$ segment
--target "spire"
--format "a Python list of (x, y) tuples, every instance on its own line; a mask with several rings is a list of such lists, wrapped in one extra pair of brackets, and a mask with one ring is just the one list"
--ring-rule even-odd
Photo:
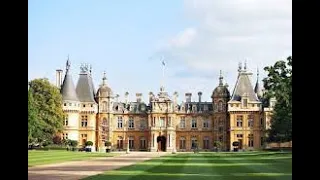
[(219, 84), (219, 86), (223, 86), (223, 80), (222, 71), (220, 70)]
[(69, 55), (68, 55), (66, 63), (66, 73), (69, 71), (71, 64), (69, 60)]
[[(252, 75), (252, 73), (240, 70), (239, 72), (240, 72), (236, 82), (236, 84), (234, 88), (233, 93), (231, 100), (236, 101), (240, 101), (243, 96), (246, 95), (248, 96), (250, 102), (251, 101), (259, 101), (254, 90), (253, 86), (250, 81), (250, 77), (248, 76)], [(245, 63), (245, 69), (247, 68)]]
[(62, 98), (63, 100), (78, 101), (78, 99), (75, 88), (72, 78), (72, 77), (69, 72), (71, 63), (70, 64), (69, 56), (68, 54), (68, 58), (66, 64), (66, 72), (65, 77), (62, 84), (61, 89)]
[(90, 76), (88, 64), (82, 64), (80, 68), (80, 75), (76, 88), (77, 95), (80, 101), (83, 102), (95, 102), (94, 98), (95, 94), (95, 91), (91, 75)]

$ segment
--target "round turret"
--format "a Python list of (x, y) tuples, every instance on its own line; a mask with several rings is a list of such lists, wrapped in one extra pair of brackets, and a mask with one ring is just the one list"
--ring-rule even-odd
[(223, 85), (223, 80), (222, 73), (220, 70), (219, 85), (219, 86), (215, 88), (212, 94), (212, 98), (226, 98), (230, 97), (230, 93), (228, 89), (228, 85), (227, 84)]
[(104, 75), (102, 79), (103, 81), (98, 90), (96, 96), (99, 97), (105, 98), (108, 97), (112, 96), (112, 92), (111, 88), (107, 86), (105, 73), (104, 74)]
[(220, 97), (218, 98), (222, 97), (225, 98), (230, 97), (230, 93), (226, 86), (220, 86), (220, 85), (214, 89), (212, 96), (213, 98)]

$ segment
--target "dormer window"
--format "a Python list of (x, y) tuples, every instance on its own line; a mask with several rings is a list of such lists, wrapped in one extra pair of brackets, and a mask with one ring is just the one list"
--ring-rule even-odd
[(64, 103), (64, 106), (66, 106), (66, 103)]
[(204, 106), (204, 111), (208, 111), (208, 105), (206, 103)]
[(93, 104), (91, 104), (91, 107), (93, 107)]
[(82, 106), (85, 107), (85, 105)]
[(248, 99), (247, 98), (243, 98), (242, 101), (242, 106), (245, 108), (247, 108), (248, 104)]
[(197, 111), (197, 109), (195, 105), (192, 106), (192, 111), (195, 112)]

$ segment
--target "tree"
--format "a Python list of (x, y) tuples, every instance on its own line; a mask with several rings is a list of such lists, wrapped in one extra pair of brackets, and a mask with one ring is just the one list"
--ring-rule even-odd
[(273, 114), (271, 117), (271, 128), (269, 132), (269, 141), (275, 142), (284, 141), (292, 141), (292, 58), (290, 55), (287, 59), (287, 62), (282, 60), (276, 62), (273, 66), (265, 67), (264, 70), (268, 72), (268, 76), (264, 80), (264, 88), (267, 90), (266, 95), (266, 99), (270, 99), (271, 97), (275, 97), (277, 101), (274, 108)]
[[(41, 79), (35, 79), (29, 82), (29, 91), (31, 94), (33, 99), (32, 108), (36, 109), (37, 114), (36, 119), (37, 119), (35, 124), (30, 124), (29, 128), (32, 132), (36, 127), (42, 134), (37, 134), (34, 137), (40, 140), (52, 140), (54, 136), (62, 130), (63, 126), (63, 122), (64, 114), (62, 108), (62, 97), (60, 93), (58, 88), (53, 85), (45, 78)], [(31, 115), (31, 118), (35, 115)], [(31, 108), (31, 112), (33, 112)]]
[(28, 90), (28, 141), (30, 142), (34, 140), (37, 137), (41, 136), (42, 131), (40, 130), (41, 128), (41, 124), (38, 119), (38, 114), (32, 94), (30, 90)]

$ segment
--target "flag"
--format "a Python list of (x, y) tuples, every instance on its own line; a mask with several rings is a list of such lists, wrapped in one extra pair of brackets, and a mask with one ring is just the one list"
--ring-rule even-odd
[(165, 62), (163, 61), (162, 60), (162, 65), (165, 66)]

